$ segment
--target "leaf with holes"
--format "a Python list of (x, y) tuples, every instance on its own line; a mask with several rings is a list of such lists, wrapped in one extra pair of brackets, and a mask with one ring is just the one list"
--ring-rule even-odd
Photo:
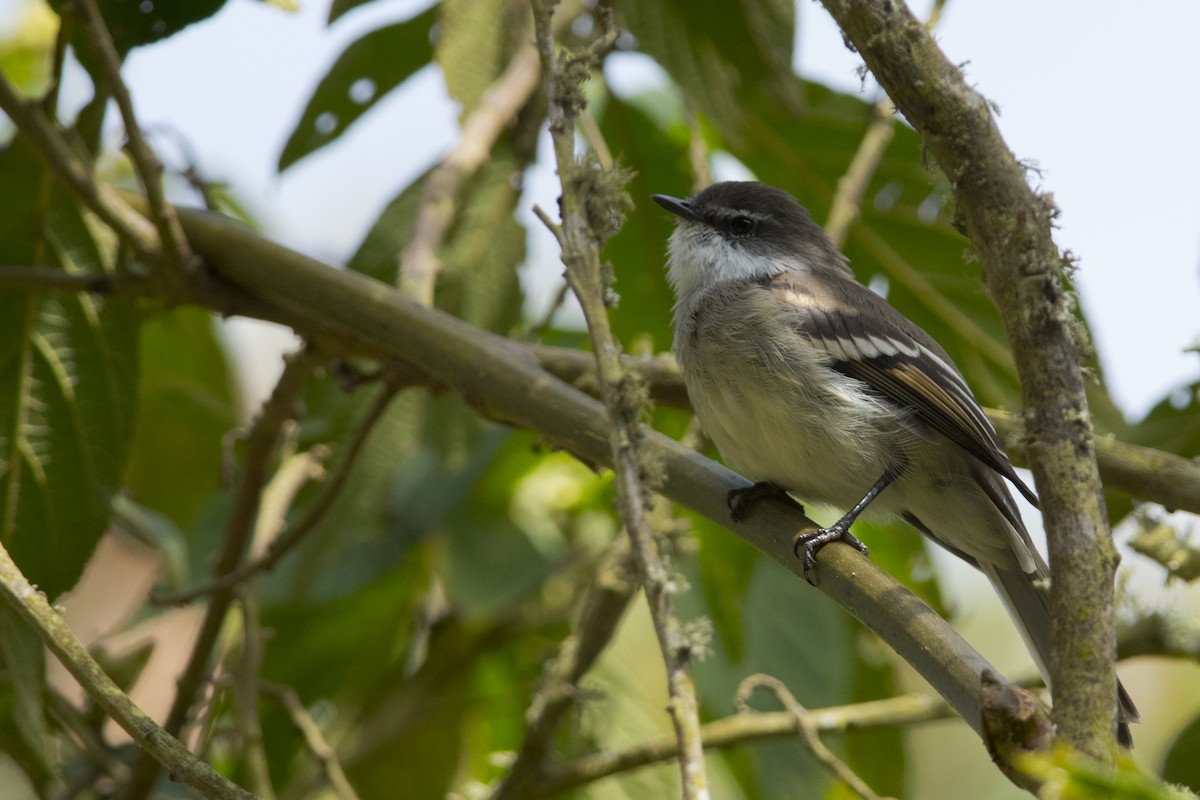
[(436, 18), (436, 7), (403, 22), (383, 27), (366, 34), (348, 45), (319, 83), (288, 140), (278, 160), (277, 168), (280, 173), (306, 156), (335, 141), (354, 123), (385, 96), (432, 60), (431, 29)]

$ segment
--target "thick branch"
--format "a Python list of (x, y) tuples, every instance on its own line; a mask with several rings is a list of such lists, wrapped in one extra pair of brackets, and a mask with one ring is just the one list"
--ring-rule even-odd
[(1108, 531), (1080, 365), (1080, 344), (1062, 274), (1062, 259), (1051, 237), (1052, 204), (1029, 189), (1023, 169), (1003, 141), (986, 100), (967, 85), (959, 69), (947, 60), (925, 28), (903, 4), (888, 0), (823, 0), (824, 4), (898, 108), (921, 135), (954, 188), (959, 216), (983, 266), (986, 284), (1001, 313), (1014, 353), (1027, 410), (1030, 461), (1041, 497), (1055, 578), (1051, 587), (1052, 629), (1051, 675), (1054, 687), (1057, 738), (1094, 758), (1111, 763), (1115, 755), (1116, 678), (1113, 666), (1116, 644), (1113, 611), (1113, 580), (1117, 559)]

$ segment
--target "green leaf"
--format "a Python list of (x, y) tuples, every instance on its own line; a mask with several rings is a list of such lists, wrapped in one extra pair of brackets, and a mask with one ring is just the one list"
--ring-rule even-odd
[[(524, 160), (506, 145), (498, 145), (491, 158), (461, 189), (457, 201), (460, 209), (437, 255), (442, 264), (434, 299), (437, 307), (484, 328), (505, 334), (518, 320), (522, 301), (516, 268), (525, 258), (525, 232), (513, 216), (521, 194), (521, 186), (513, 180), (524, 169)], [(348, 268), (394, 284), (398, 257), (411, 237), (426, 175), (400, 192), (381, 213), (348, 264)]]
[[(99, 0), (98, 4), (101, 16), (111, 35), (119, 55), (124, 56), (133, 48), (166, 39), (193, 24), (211, 17), (224, 6), (226, 0), (190, 0), (186, 2), (172, 2), (168, 0)], [(92, 75), (96, 74), (89, 65), (93, 60), (82, 31), (79, 29), (75, 42), (80, 60)], [(67, 4), (64, 0), (51, 0), (51, 5), (59, 14)]]
[[(138, 321), (134, 308), (126, 301), (76, 294), (17, 291), (0, 294), (0, 538), (31, 581), (52, 597), (73, 586), (109, 520), (112, 498), (117, 491), (134, 422)], [(33, 164), (20, 138), (0, 156), (0, 184), (6, 186), (0, 204), (0, 263), (36, 265), (77, 273), (102, 274), (105, 270), (101, 253), (79, 211), (58, 192), (45, 192), (40, 169)]]
[(754, 122), (743, 110), (743, 97), (749, 87), (756, 87), (775, 102), (794, 112), (801, 109), (801, 96), (792, 78), (792, 50), (795, 26), (792, 0), (661, 0), (652, 3), (641, 0), (619, 0), (616, 5), (626, 26), (636, 38), (638, 49), (656, 59), (700, 111), (704, 113), (731, 142), (739, 139), (744, 128)]
[(318, 84), (278, 159), (277, 170), (281, 172), (306, 156), (338, 139), (348, 128), (386, 95), (431, 61), (433, 53), (430, 37), (437, 9), (430, 9), (408, 20), (374, 30), (349, 44)]
[(372, 0), (334, 0), (331, 4), (327, 20), (327, 24), (331, 24), (344, 15), (357, 8), (374, 1)]
[(1196, 758), (1200, 751), (1200, 716), (1187, 724), (1172, 741), (1166, 751), (1160, 772), (1163, 779), (1168, 782), (1185, 785), (1194, 791), (1200, 793), (1200, 758)]
[(439, 19), (436, 61), (442, 69), (450, 96), (462, 104), (464, 114), (471, 111), (482, 94), (504, 70), (515, 42), (514, 35), (522, 26), (513, 24), (518, 19), (517, 14), (529, 14), (527, 10), (506, 0), (443, 0)]
[(141, 366), (138, 389), (138, 421), (125, 478), (126, 491), (135, 502), (167, 516), (178, 528), (187, 529), (206, 497), (219, 487), (222, 465), (221, 438), (236, 427), (240, 418), (235, 382), (227, 356), (217, 338), (211, 313), (197, 308), (180, 308), (149, 314), (142, 327)]
[(761, 556), (756, 550), (740, 539), (704, 517), (689, 513), (688, 517), (699, 546), (698, 564), (701, 588), (710, 619), (730, 658), (737, 663), (745, 656), (745, 645), (742, 624), (747, 589)]
[(1190, 458), (1200, 452), (1200, 380), (1179, 388), (1154, 406), (1138, 424), (1130, 429), (1129, 435), (1132, 442)]
[[(730, 714), (739, 683), (752, 674), (765, 673), (781, 680), (801, 704), (813, 708), (852, 702), (854, 689), (854, 646), (858, 625), (845, 611), (787, 571), (768, 559), (759, 559), (740, 605), (744, 647), (740, 660), (732, 657), (721, 638), (714, 638), (711, 654), (693, 664), (698, 693), (707, 718)], [(731, 763), (744, 785), (756, 785), (764, 797), (816, 797), (830, 785), (827, 772), (795, 741), (757, 743), (744, 757), (751, 765)], [(685, 621), (706, 613), (695, 590), (679, 596), (679, 613)], [(765, 690), (757, 690), (751, 700), (752, 707), (767, 710), (779, 709), (779, 703)], [(756, 779), (748, 783), (744, 773), (747, 768)], [(689, 578), (695, 578), (690, 564), (687, 571)]]
[(12, 608), (6, 604), (0, 607), (0, 662), (4, 666), (3, 684), (12, 689), (11, 705), (3, 704), (0, 719), (8, 722), (0, 728), (7, 728), (10, 723), (24, 746), (13, 748), (31, 773), (45, 777), (53, 774), (54, 768), (49, 759), (48, 731), (42, 700), (45, 678), (44, 646), (38, 636)]

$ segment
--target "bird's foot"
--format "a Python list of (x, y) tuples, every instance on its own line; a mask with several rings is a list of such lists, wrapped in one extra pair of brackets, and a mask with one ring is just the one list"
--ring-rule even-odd
[(727, 495), (727, 501), (733, 521), (740, 522), (746, 519), (752, 507), (764, 498), (773, 498), (784, 502), (803, 513), (804, 509), (802, 505), (788, 494), (786, 490), (777, 484), (770, 482), (757, 482), (750, 486), (738, 489), (730, 490)]
[(797, 537), (794, 544), (794, 552), (797, 557), (803, 559), (803, 574), (806, 581), (811, 585), (816, 586), (812, 571), (816, 566), (816, 556), (821, 549), (831, 542), (840, 541), (856, 549), (865, 556), (869, 556), (867, 546), (849, 532), (849, 526), (840, 522), (828, 528), (819, 529), (802, 534)]

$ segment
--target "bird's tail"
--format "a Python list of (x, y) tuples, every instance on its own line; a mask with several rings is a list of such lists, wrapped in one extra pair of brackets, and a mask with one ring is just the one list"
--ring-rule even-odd
[[(1049, 672), (1047, 667), (1050, 654), (1050, 617), (1048, 592), (1044, 585), (1039, 585), (1038, 576), (1024, 573), (1018, 568), (1005, 570), (991, 564), (980, 564), (981, 568), (991, 581), (1021, 633), (1029, 650), (1034, 656), (1041, 673), (1049, 686)], [(1138, 711), (1123, 685), (1118, 680), (1118, 722), (1117, 737), (1120, 744), (1127, 749), (1132, 748), (1132, 739), (1129, 724), (1140, 721)], [(1043, 568), (1040, 572), (1043, 576), (1049, 573)]]

